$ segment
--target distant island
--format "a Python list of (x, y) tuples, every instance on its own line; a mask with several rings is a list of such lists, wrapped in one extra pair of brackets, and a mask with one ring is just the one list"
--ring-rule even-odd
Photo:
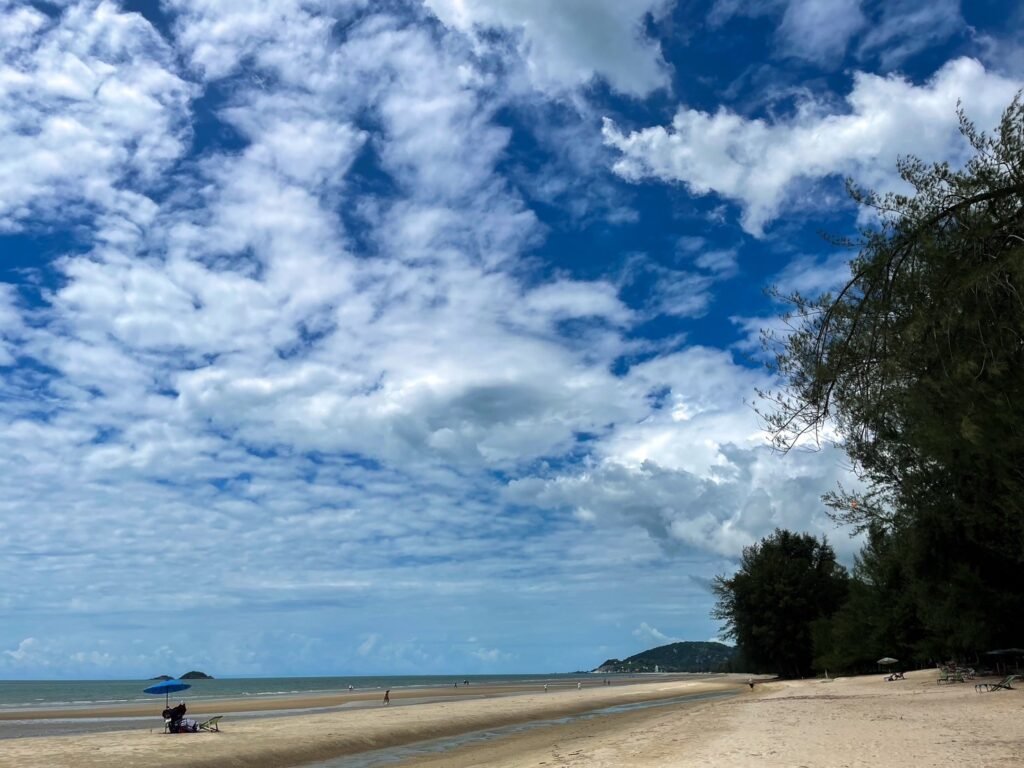
[(188, 680), (209, 679), (215, 679), (214, 677), (203, 672), (194, 670), (183, 674), (179, 679), (166, 674), (151, 678), (148, 680), (161, 681), (166, 681), (176, 679)]
[(732, 671), (732, 663), (738, 654), (736, 648), (717, 642), (679, 642), (654, 648), (629, 657), (625, 660), (609, 659), (592, 671), (601, 673), (622, 672), (709, 672)]

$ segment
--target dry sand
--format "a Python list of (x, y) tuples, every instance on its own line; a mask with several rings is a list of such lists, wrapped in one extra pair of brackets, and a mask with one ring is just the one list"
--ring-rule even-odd
[[(561, 688), (545, 693), (533, 685), (533, 692), (508, 695), (510, 687), (458, 689), (393, 690), (391, 706), (262, 718), (224, 718), (220, 733), (162, 734), (159, 716), (152, 719), (157, 732), (138, 730), (0, 740), (0, 767), (36, 768), (72, 765), (76, 768), (106, 768), (138, 766), (285, 768), (386, 747), (402, 745), (489, 728), (585, 712), (607, 706), (737, 688), (738, 680), (672, 681), (605, 686), (592, 683), (581, 690)], [(189, 716), (214, 709), (211, 702), (190, 708)], [(302, 706), (321, 699), (290, 698), (289, 706)], [(405, 706), (405, 702), (425, 699), (443, 699)], [(231, 707), (236, 710), (250, 703), (234, 701)], [(490, 694), (490, 698), (463, 698)], [(330, 700), (348, 698), (343, 694)]]
[[(808, 681), (769, 683), (726, 700), (660, 707), (545, 727), (401, 764), (418, 768), (512, 768), (569, 766), (601, 768), (731, 768), (741, 766), (885, 768), (974, 765), (997, 768), (1024, 765), (1024, 690), (978, 694), (971, 683), (938, 686), (934, 670), (909, 673), (904, 681), (884, 682), (881, 675), (828, 682)], [(0, 766), (100, 768), (128, 766), (247, 766), (251, 768), (283, 768), (391, 745), (404, 744), (511, 723), (555, 717), (614, 704), (738, 687), (735, 677), (730, 681), (649, 683), (470, 700), (460, 700), (262, 719), (226, 720), (221, 734), (164, 735), (139, 731), (0, 741)]]
[(1024, 689), (977, 694), (972, 683), (937, 686), (934, 669), (909, 673), (904, 681), (885, 682), (882, 675), (839, 679), (831, 682), (803, 681), (767, 683), (732, 699), (686, 707), (661, 708), (606, 719), (585, 721), (454, 752), (439, 758), (409, 761), (402, 768), (469, 768), (473, 766), (512, 768), (568, 766), (578, 768), (738, 768), (747, 766), (789, 768), (922, 768), (955, 766), (1008, 767), (1024, 766)]

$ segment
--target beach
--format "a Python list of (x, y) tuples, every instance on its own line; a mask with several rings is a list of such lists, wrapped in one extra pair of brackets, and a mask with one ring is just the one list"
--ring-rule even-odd
[[(434, 740), (443, 751), (410, 751), (399, 765), (421, 768), (568, 766), (667, 768), (757, 766), (879, 766), (1018, 765), (1024, 744), (1020, 690), (978, 694), (971, 683), (937, 686), (933, 670), (909, 673), (906, 680), (885, 683), (882, 675), (822, 681), (761, 682), (751, 692), (741, 676), (691, 680), (679, 679), (543, 691), (480, 690), (470, 699), (435, 691), (403, 700), (402, 692), (392, 692), (393, 705), (255, 718), (225, 718), (221, 733), (167, 735), (143, 730), (0, 740), (0, 766), (102, 768), (118, 766), (247, 766), (254, 768), (357, 765), (361, 755)], [(548, 723), (443, 748), (445, 737), (539, 721)], [(590, 717), (581, 713), (650, 701), (654, 706)], [(698, 695), (721, 696), (715, 699), (685, 700)]]

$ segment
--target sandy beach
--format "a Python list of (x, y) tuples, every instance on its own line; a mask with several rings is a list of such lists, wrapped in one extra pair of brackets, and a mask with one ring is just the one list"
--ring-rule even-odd
[(432, 758), (404, 762), (405, 768), (440, 768), (562, 766), (581, 768), (737, 768), (751, 766), (826, 768), (922, 768), (975, 765), (995, 768), (1021, 765), (1024, 758), (1024, 690), (977, 693), (972, 682), (939, 686), (934, 669), (908, 673), (905, 681), (886, 682), (881, 675), (822, 681), (790, 681), (766, 683), (729, 700), (673, 708), (654, 709), (601, 720), (583, 721), (561, 729), (533, 733)]
[(3, 740), (0, 744), (0, 766), (102, 768), (118, 766), (248, 766), (252, 768), (284, 768), (510, 724), (558, 718), (610, 706), (701, 693), (736, 691), (736, 696), (712, 701), (673, 704), (592, 718), (572, 719), (401, 763), (418, 768), (569, 766), (664, 768), (759, 766), (848, 766), (852, 768), (968, 765), (1019, 766), (1024, 744), (1020, 690), (978, 694), (971, 683), (936, 686), (934, 670), (909, 673), (906, 680), (886, 683), (880, 675), (831, 681), (766, 682), (750, 692), (739, 676), (708, 681), (667, 681), (466, 699), (450, 698), (403, 706), (400, 693), (394, 706), (253, 719), (225, 719), (222, 733), (175, 735), (137, 731)]

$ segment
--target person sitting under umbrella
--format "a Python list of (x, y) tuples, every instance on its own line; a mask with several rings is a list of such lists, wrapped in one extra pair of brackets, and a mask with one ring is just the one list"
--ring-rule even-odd
[(180, 701), (178, 705), (172, 708), (165, 708), (162, 714), (165, 719), (170, 721), (168, 729), (170, 733), (196, 732), (198, 729), (198, 722), (184, 717), (187, 711), (187, 707), (184, 701)]

